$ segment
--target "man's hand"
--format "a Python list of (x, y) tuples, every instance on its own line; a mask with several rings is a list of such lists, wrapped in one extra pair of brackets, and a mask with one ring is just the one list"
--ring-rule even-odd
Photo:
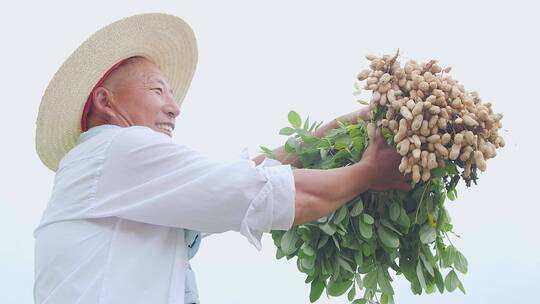
[[(353, 165), (340, 168), (325, 170), (301, 169), (293, 170), (296, 191), (295, 202), (295, 214), (294, 225), (306, 223), (331, 213), (339, 208), (359, 194), (369, 190), (378, 191), (393, 190), (410, 191), (411, 187), (406, 180), (411, 179), (401, 174), (398, 169), (401, 158), (394, 147), (387, 145), (380, 131), (377, 130), (375, 138), (369, 144), (360, 161)], [(347, 120), (355, 124), (360, 119), (369, 120), (369, 107), (352, 112), (335, 119), (321, 128), (316, 135), (320, 137), (328, 130), (337, 128), (337, 120), (343, 121)]]
[(365, 151), (359, 164), (366, 167), (369, 175), (369, 188), (376, 191), (393, 190), (410, 191), (410, 186), (407, 180), (410, 179), (399, 172), (398, 167), (402, 157), (397, 153), (395, 148), (387, 145), (379, 129), (377, 129), (375, 138), (369, 143), (368, 147)]
[(403, 176), (398, 169), (401, 157), (396, 151), (394, 147), (387, 145), (378, 129), (375, 138), (364, 152), (362, 159), (354, 165), (333, 169), (324, 170), (306, 169), (293, 170), (296, 191), (295, 202), (295, 216), (294, 225), (305, 223), (329, 214), (339, 208), (362, 192), (370, 190), (376, 191), (393, 190), (410, 191), (410, 186), (407, 181), (408, 177)]

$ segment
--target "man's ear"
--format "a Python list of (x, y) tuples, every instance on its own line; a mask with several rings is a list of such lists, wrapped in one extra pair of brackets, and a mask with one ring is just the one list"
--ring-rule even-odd
[(97, 87), (93, 92), (92, 108), (93, 107), (92, 111), (95, 115), (99, 116), (103, 119), (107, 120), (107, 121), (116, 116), (114, 111), (113, 111), (111, 102), (112, 98), (112, 92), (104, 87)]

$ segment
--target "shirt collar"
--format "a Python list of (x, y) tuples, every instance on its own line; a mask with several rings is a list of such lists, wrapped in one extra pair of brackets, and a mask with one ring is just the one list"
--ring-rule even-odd
[(117, 125), (108, 124), (105, 124), (101, 125), (95, 126), (80, 134), (79, 138), (78, 143), (81, 143), (98, 134), (106, 130), (116, 129), (121, 127)]

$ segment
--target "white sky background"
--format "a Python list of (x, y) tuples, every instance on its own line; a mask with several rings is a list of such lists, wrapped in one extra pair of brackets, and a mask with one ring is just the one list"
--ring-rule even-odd
[[(369, 64), (363, 55), (392, 53), (399, 47), (404, 56), (423, 61), (434, 59), (453, 67), (452, 75), (470, 90), (477, 90), (484, 99), (492, 101), (496, 111), (505, 113), (503, 132), (508, 146), (499, 151), (496, 159), (488, 161), (488, 171), (481, 176), (479, 186), (459, 191), (459, 199), (448, 204), (456, 231), (463, 237), (454, 242), (469, 260), (469, 273), (461, 277), (468, 292), (466, 296), (457, 291), (452, 294), (413, 296), (405, 279), (398, 277), (395, 303), (529, 303), (536, 297), (540, 267), (540, 239), (537, 232), (540, 213), (538, 194), (538, 114), (540, 110), (537, 98), (539, 71), (538, 8), (531, 5), (532, 1), (384, 1), (261, 1), (230, 1), (154, 1), (13, 1), (0, 7), (1, 62), (0, 83), (3, 108), (0, 112), (0, 137), (3, 143), (0, 152), (0, 241), (0, 303), (31, 303), (33, 278), (33, 232), (50, 195), (54, 175), (39, 160), (34, 148), (35, 122), (41, 96), (55, 71), (79, 44), (101, 27), (123, 17), (143, 12), (164, 12), (180, 16), (192, 26), (198, 39), (199, 59), (196, 73), (177, 122), (175, 140), (191, 146), (215, 158), (228, 159), (237, 157), (244, 146), (255, 156), (260, 145), (276, 147), (285, 141), (277, 132), (287, 124), (287, 111), (293, 110), (317, 120), (326, 121), (359, 108), (352, 94), (355, 75)], [(229, 232), (206, 238), (193, 262), (203, 303), (308, 303), (309, 287), (293, 261), (275, 260), (275, 249), (269, 234), (263, 238), (263, 249), (260, 253), (238, 233)], [(327, 299), (323, 296), (317, 303), (345, 303), (346, 297)]]

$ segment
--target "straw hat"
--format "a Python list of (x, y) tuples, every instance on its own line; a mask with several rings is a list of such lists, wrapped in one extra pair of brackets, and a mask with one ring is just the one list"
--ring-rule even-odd
[(36, 150), (42, 162), (53, 171), (57, 170), (60, 161), (68, 151), (76, 145), (81, 131), (81, 117), (88, 97), (93, 88), (110, 68), (124, 59), (134, 56), (143, 56), (154, 62), (161, 70), (168, 81), (179, 105), (182, 103), (192, 79), (197, 63), (197, 48), (195, 36), (189, 25), (179, 17), (158, 13), (151, 13), (132, 16), (119, 20), (97, 31), (71, 54), (55, 74), (49, 84), (42, 98), (36, 124)]

